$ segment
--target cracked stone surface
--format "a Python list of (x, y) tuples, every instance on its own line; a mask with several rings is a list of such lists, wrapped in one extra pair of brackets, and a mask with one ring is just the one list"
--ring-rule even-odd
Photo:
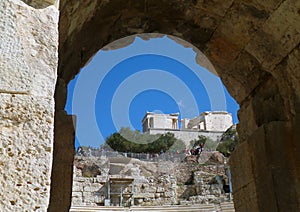
[(54, 117), (54, 93), (58, 60), (58, 10), (53, 6), (49, 6), (38, 10), (28, 5), (21, 1), (11, 0), (0, 2), (0, 96), (0, 168), (1, 172), (0, 181), (2, 190), (0, 194), (0, 211), (46, 211), (48, 206), (50, 194), (50, 176), (52, 164)]

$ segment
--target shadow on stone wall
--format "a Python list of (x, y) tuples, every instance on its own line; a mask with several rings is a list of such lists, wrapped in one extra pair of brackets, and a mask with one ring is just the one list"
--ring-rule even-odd
[(43, 9), (52, 5), (55, 5), (56, 4), (56, 0), (41, 0), (43, 1), (39, 0), (22, 0), (24, 3), (36, 9)]

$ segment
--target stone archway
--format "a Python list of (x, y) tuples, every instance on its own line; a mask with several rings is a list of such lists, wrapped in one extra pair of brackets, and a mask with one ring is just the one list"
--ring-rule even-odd
[[(0, 90), (1, 106), (0, 115), (1, 153), (1, 168), (6, 174), (0, 178), (5, 193), (1, 193), (1, 203), (5, 210), (28, 206), (30, 210), (47, 208), (49, 196), (49, 181), (52, 157), (53, 127), (53, 94), (56, 75), (54, 70), (58, 67), (58, 76), (55, 95), (55, 128), (54, 157), (51, 183), (52, 187), (49, 211), (68, 210), (70, 200), (72, 164), (71, 157), (72, 141), (74, 134), (72, 130), (62, 133), (62, 128), (71, 129), (72, 121), (63, 111), (66, 97), (66, 85), (85, 64), (98, 49), (115, 40), (132, 34), (157, 32), (177, 36), (195, 45), (210, 59), (228, 90), (240, 105), (238, 130), (241, 137), (241, 144), (232, 157), (232, 166), (235, 207), (237, 211), (298, 211), (300, 206), (300, 193), (299, 189), (300, 163), (299, 147), (300, 133), (300, 74), (299, 69), (300, 45), (300, 3), (296, 0), (257, 1), (229, 0), (216, 0), (212, 1), (198, 0), (189, 1), (179, 0), (142, 1), (138, 0), (125, 1), (120, 0), (102, 1), (98, 0), (72, 1), (61, 0), (60, 5), (59, 40), (57, 36), (58, 19), (58, 10), (53, 6), (59, 1), (53, 0), (9, 0), (0, 2), (0, 26), (4, 30), (0, 37), (0, 51), (1, 79)], [(60, 56), (57, 61), (57, 50)]]
[(238, 128), (241, 139), (240, 147), (233, 156), (232, 163), (234, 194), (235, 203), (237, 211), (247, 211), (252, 210), (261, 211), (294, 210), (299, 207), (299, 192), (296, 188), (299, 183), (298, 175), (299, 171), (299, 158), (296, 153), (298, 135), (296, 129), (299, 124), (299, 116), (297, 110), (297, 104), (299, 97), (299, 75), (294, 71), (299, 65), (295, 59), (299, 56), (299, 27), (296, 22), (299, 18), (299, 4), (295, 1), (278, 1), (265, 3), (237, 1), (169, 1), (110, 1), (100, 2), (92, 0), (74, 4), (61, 1), (60, 32), (60, 55), (58, 75), (65, 85), (70, 80), (98, 49), (114, 40), (133, 34), (158, 32), (173, 35), (188, 41), (200, 49), (212, 62), (232, 96), (237, 100), (241, 107), (239, 114), (240, 123)]

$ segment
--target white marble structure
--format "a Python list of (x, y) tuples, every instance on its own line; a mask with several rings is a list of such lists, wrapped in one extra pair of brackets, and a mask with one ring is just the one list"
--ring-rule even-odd
[(182, 140), (188, 147), (191, 140), (197, 139), (200, 135), (207, 137), (212, 140), (218, 142), (223, 134), (227, 129), (233, 125), (232, 119), (232, 115), (225, 111), (214, 111), (212, 112), (204, 112), (199, 116), (192, 119), (186, 119), (188, 118), (181, 119), (181, 128), (178, 127), (178, 121), (179, 113), (167, 114), (157, 114), (153, 112), (147, 112), (142, 121), (143, 129), (143, 133), (156, 134), (164, 134), (168, 132), (173, 133), (176, 138)]
[(181, 120), (182, 125), (182, 129), (191, 129), (209, 131), (221, 131), (225, 132), (227, 129), (233, 125), (232, 119), (232, 115), (229, 113), (225, 111), (217, 111), (207, 112), (208, 111), (201, 113), (201, 115), (196, 117), (192, 119), (188, 119), (186, 118)]
[(143, 132), (147, 132), (151, 129), (172, 129), (174, 130), (179, 129), (178, 124), (178, 119), (179, 113), (167, 114), (158, 114), (153, 112), (149, 112), (147, 111), (143, 119), (142, 120)]

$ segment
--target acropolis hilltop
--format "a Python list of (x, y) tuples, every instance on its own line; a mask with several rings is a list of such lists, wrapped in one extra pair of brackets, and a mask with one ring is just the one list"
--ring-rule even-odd
[(179, 113), (164, 114), (160, 114), (153, 112), (146, 112), (146, 113), (142, 120), (143, 132), (151, 134), (163, 134), (168, 132), (173, 133), (176, 138), (180, 139), (188, 146), (190, 141), (198, 138), (198, 136), (202, 135), (207, 137), (214, 141), (219, 141), (223, 133), (233, 125), (232, 116), (231, 114), (225, 111), (204, 111), (200, 115), (193, 118), (192, 119), (184, 118), (180, 120), (181, 124), (181, 127), (179, 127)]

